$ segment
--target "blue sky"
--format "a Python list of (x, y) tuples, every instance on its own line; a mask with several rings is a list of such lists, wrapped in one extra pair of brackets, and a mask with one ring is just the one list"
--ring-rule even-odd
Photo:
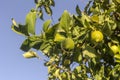
[[(20, 46), (25, 38), (22, 36), (15, 33), (11, 30), (11, 24), (12, 24), (11, 20), (12, 16), (18, 23), (20, 23), (24, 24), (25, 20), (25, 17), (27, 13), (28, 13), (31, 8), (35, 7), (34, 0), (2, 0), (0, 3), (0, 80), (47, 80), (47, 68), (44, 66), (43, 61), (42, 61), (35, 59), (27, 59), (23, 58), (22, 53), (25, 53), (19, 49), (20, 47)], [(53, 8), (53, 18), (56, 22), (57, 21), (59, 17), (60, 17), (64, 10), (68, 10), (71, 13), (75, 13), (75, 8), (76, 4), (79, 4), (81, 9), (83, 9), (83, 7), (85, 4), (87, 0), (55, 0), (56, 2), (56, 6), (57, 7)], [(39, 32), (42, 26), (43, 21), (38, 20), (37, 27), (37, 32)], [(45, 16), (45, 19), (50, 19), (50, 17), (49, 16)], [(42, 56), (42, 53), (38, 52), (39, 55)]]

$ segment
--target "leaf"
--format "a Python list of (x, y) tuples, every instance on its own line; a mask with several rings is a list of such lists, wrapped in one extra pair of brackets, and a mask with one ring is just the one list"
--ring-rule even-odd
[(54, 8), (55, 4), (54, 0), (49, 0), (51, 6), (52, 5)]
[(81, 9), (80, 11), (78, 4), (76, 7), (76, 11), (79, 16), (81, 16)]
[(114, 56), (115, 58), (120, 59), (120, 54), (115, 54)]
[(24, 25), (19, 24), (17, 28), (14, 24), (13, 26), (12, 24), (11, 29), (18, 34), (26, 36), (29, 36), (27, 29), (27, 27), (28, 26)]
[(115, 0), (119, 3), (120, 3), (120, 0)]
[(82, 66), (77, 66), (75, 69), (76, 75), (78, 72), (79, 74), (82, 68), (80, 67)]
[(91, 22), (91, 20), (89, 16), (84, 13), (82, 13), (81, 22), (85, 28), (87, 28), (91, 27), (91, 26), (89, 22)]
[(93, 15), (92, 17), (91, 15), (91, 20), (94, 22), (99, 23), (99, 16), (97, 15)]
[(96, 74), (95, 76), (95, 80), (102, 80), (102, 77), (100, 75)]
[(95, 49), (89, 46), (87, 46), (83, 52), (83, 55), (88, 56), (91, 58), (95, 58), (96, 57), (95, 53)]
[(68, 12), (65, 10), (61, 17), (60, 21), (60, 25), (62, 29), (63, 28), (67, 33), (70, 27), (71, 18)]
[(29, 45), (30, 42), (29, 39), (26, 39), (22, 44), (20, 48), (20, 49), (24, 51), (28, 51), (31, 47)]
[(88, 14), (88, 8), (89, 8), (92, 1), (90, 0), (86, 6), (85, 5), (84, 12)]
[(39, 10), (38, 15), (40, 18), (41, 19), (43, 20), (43, 11), (41, 10)]
[(30, 33), (34, 35), (35, 33), (35, 27), (37, 15), (36, 17), (36, 11), (32, 10), (26, 15), (26, 24), (28, 29), (28, 33)]
[(21, 50), (26, 51), (30, 50), (32, 48), (39, 49), (41, 45), (43, 42), (40, 38), (39, 36), (31, 36), (27, 38), (22, 44), (20, 48)]
[(50, 16), (52, 15), (52, 11), (50, 7), (48, 6), (43, 7), (45, 8), (46, 13)]
[(58, 29), (58, 24), (53, 25), (51, 28), (50, 26), (46, 32), (45, 31), (46, 40), (50, 39), (54, 39), (54, 35), (56, 31), (57, 27)]
[(51, 22), (51, 20), (48, 20), (44, 22), (43, 27), (43, 31), (46, 32), (47, 31), (49, 26)]
[(39, 57), (36, 52), (32, 51), (27, 51), (29, 52), (25, 52), (23, 55), (24, 58), (29, 58), (27, 59), (32, 58), (39, 58)]
[(57, 77), (61, 76), (60, 75), (60, 69), (56, 69), (54, 75)]

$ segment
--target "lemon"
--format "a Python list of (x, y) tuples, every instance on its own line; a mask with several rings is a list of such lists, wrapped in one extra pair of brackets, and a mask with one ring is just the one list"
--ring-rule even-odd
[(101, 42), (103, 40), (103, 36), (102, 32), (98, 31), (94, 31), (92, 32), (91, 33), (91, 39), (97, 42)]
[(110, 47), (114, 54), (118, 53), (119, 51), (119, 50), (118, 46), (114, 45)]

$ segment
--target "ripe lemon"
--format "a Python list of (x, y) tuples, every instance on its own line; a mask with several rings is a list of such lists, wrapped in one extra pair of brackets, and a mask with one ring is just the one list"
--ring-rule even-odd
[(72, 38), (66, 38), (62, 43), (62, 47), (68, 50), (70, 50), (74, 48), (75, 46), (75, 44)]
[(118, 46), (114, 45), (110, 47), (114, 54), (118, 53), (119, 51), (119, 50)]
[(94, 31), (92, 32), (91, 33), (91, 39), (97, 42), (101, 42), (103, 40), (103, 36), (102, 32), (98, 31)]

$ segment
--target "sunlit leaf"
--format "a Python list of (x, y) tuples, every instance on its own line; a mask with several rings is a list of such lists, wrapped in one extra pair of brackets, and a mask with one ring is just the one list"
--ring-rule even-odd
[(70, 27), (71, 18), (68, 12), (68, 11), (65, 10), (60, 19), (60, 25), (67, 33)]
[(80, 11), (78, 4), (76, 7), (76, 11), (79, 16), (81, 16), (81, 9)]
[(47, 14), (51, 16), (52, 15), (52, 11), (50, 7), (48, 6), (46, 6), (44, 7)]
[(26, 25), (28, 29), (28, 33), (35, 35), (33, 34), (35, 34), (35, 30), (36, 18), (36, 11), (32, 10), (26, 15)]
[(41, 10), (39, 10), (38, 15), (40, 18), (41, 19), (43, 20), (43, 11)]
[(24, 25), (19, 24), (17, 28), (14, 24), (13, 26), (12, 24), (11, 29), (18, 34), (26, 36), (29, 36), (27, 29), (27, 27), (28, 26)]
[(98, 15), (94, 15), (92, 16), (91, 17), (91, 18), (93, 22), (97, 22), (98, 24), (99, 20), (99, 16)]
[(25, 52), (23, 55), (24, 58), (38, 58), (39, 57), (36, 52), (32, 51), (27, 51), (29, 52)]
[(91, 58), (95, 58), (96, 56), (96, 54), (94, 53), (96, 53), (94, 48), (93, 48), (89, 46), (87, 46), (83, 52), (83, 55), (88, 56)]
[(120, 3), (120, 0), (115, 0), (119, 3)]
[(43, 27), (43, 31), (46, 32), (47, 31), (49, 26), (50, 26), (51, 20), (48, 20), (44, 22)]

